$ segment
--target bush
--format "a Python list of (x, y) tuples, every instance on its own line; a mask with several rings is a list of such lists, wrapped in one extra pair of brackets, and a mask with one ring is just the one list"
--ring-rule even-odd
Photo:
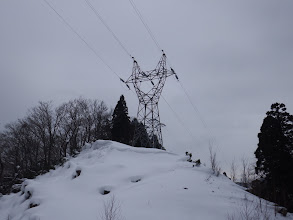
[(104, 202), (103, 212), (101, 214), (100, 219), (103, 220), (122, 220), (121, 211), (121, 206), (119, 202), (117, 201), (115, 196), (113, 194), (107, 202)]
[(219, 175), (221, 171), (221, 169), (217, 160), (217, 156), (216, 151), (215, 153), (210, 145), (209, 149), (210, 155), (210, 159), (211, 167), (214, 175), (215, 174), (216, 176), (220, 176)]
[(259, 200), (257, 201), (253, 200), (251, 201), (250, 202), (245, 194), (243, 201), (239, 206), (234, 213), (231, 214), (227, 214), (227, 220), (268, 220), (272, 219), (273, 212), (270, 212), (268, 204), (268, 202), (263, 200), (259, 198)]

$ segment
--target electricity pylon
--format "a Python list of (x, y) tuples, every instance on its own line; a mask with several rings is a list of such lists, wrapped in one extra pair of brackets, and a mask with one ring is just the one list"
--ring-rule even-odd
[[(166, 56), (164, 52), (159, 62), (154, 70), (148, 71), (142, 71), (139, 66), (137, 62), (134, 58), (132, 74), (125, 83), (129, 89), (128, 83), (132, 83), (135, 89), (136, 93), (138, 97), (139, 103), (137, 114), (137, 118), (139, 123), (143, 123), (144, 127), (136, 126), (135, 131), (133, 143), (134, 145), (139, 140), (142, 146), (148, 146), (154, 148), (164, 149), (163, 144), (162, 133), (161, 128), (163, 125), (160, 121), (159, 108), (158, 103), (167, 77), (174, 75), (178, 80), (178, 78), (172, 67), (169, 71), (166, 66)], [(148, 136), (147, 138), (145, 134), (145, 129)]]

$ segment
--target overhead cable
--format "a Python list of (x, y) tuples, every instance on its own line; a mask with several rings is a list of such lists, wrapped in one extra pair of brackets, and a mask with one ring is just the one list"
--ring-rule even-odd
[(215, 145), (216, 143), (216, 141), (213, 135), (212, 134), (212, 133), (204, 119), (196, 106), (193, 102), (190, 96), (187, 91), (184, 87), (181, 81), (179, 81), (179, 83), (184, 92), (188, 99), (195, 112), (197, 113), (199, 117), (201, 122), (205, 128), (206, 128), (209, 133), (210, 138), (211, 138)]
[(112, 35), (117, 42), (118, 42), (121, 47), (125, 52), (126, 54), (132, 58), (131, 54), (129, 52), (119, 39), (117, 36), (112, 30), (103, 18), (95, 8), (90, 2), (89, 0), (85, 0), (86, 4), (89, 6), (96, 16), (102, 23)]
[[(97, 52), (85, 39), (82, 35), (77, 32), (72, 25), (66, 21), (66, 20), (47, 0), (43, 0), (49, 8), (55, 12), (55, 13), (61, 20), (78, 38), (95, 54), (97, 58), (103, 62), (108, 68), (111, 72), (115, 74), (124, 84), (125, 82), (111, 67)], [(127, 54), (127, 55), (131, 56), (127, 49), (126, 48), (121, 42), (119, 39), (107, 24), (105, 21), (99, 14), (88, 0), (85, 0), (89, 7), (94, 11), (96, 15), (109, 31), (110, 31), (114, 38), (115, 38), (122, 48)], [(134, 9), (142, 22), (152, 38), (158, 49), (161, 51), (160, 47), (157, 41), (152, 32), (148, 26), (143, 19), (142, 15), (141, 14), (132, 0), (129, 0)], [(194, 137), (191, 132), (185, 125), (178, 115), (175, 111), (163, 96), (162, 97), (175, 116), (176, 118), (180, 123), (186, 130), (191, 137), (194, 138)], [(126, 84), (129, 89), (131, 88)], [(134, 93), (133, 89), (131, 91)]]
[(84, 43), (96, 56), (96, 57), (104, 63), (112, 73), (114, 73), (120, 80), (121, 78), (111, 67), (96, 51), (85, 39), (85, 38), (80, 35), (73, 27), (73, 26), (68, 23), (65, 19), (47, 0), (43, 0), (46, 4), (46, 5), (52, 9), (61, 20), (62, 22), (66, 24), (66, 25), (80, 40), (84, 42)]
[[(216, 142), (215, 139), (212, 134), (204, 119), (201, 115), (198, 109), (192, 101), (192, 100), (189, 94), (188, 94), (181, 81), (180, 82), (178, 76), (175, 72), (175, 76), (183, 90), (193, 108), (193, 109), (198, 115), (202, 123), (207, 130), (208, 130), (210, 138), (212, 139), (214, 143)], [(145, 21), (141, 13), (135, 4), (133, 0), (129, 0), (130, 3), (141, 21), (146, 29), (153, 40), (158, 49), (161, 51), (161, 48), (153, 33)], [(172, 67), (171, 64), (169, 59), (167, 57), (167, 61), (170, 67)], [(171, 68), (172, 72), (174, 70)]]
[(165, 102), (171, 110), (175, 116), (176, 118), (180, 123), (186, 130), (190, 136), (194, 139), (196, 139), (193, 135), (192, 133), (186, 126), (179, 116), (167, 101), (162, 94), (161, 96)]
[(141, 13), (133, 1), (134, 0), (129, 0), (129, 1), (136, 13), (139, 18), (148, 32), (152, 39), (156, 45), (159, 51), (161, 52), (162, 50), (159, 44), (150, 28), (145, 21)]

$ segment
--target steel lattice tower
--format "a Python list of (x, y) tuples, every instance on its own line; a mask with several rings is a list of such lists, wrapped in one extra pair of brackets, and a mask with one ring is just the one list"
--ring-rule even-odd
[[(161, 129), (162, 125), (160, 121), (159, 108), (158, 103), (167, 77), (174, 75), (178, 79), (176, 74), (173, 69), (167, 70), (166, 63), (166, 56), (164, 52), (159, 62), (154, 70), (148, 71), (142, 71), (139, 66), (136, 60), (134, 59), (132, 74), (125, 83), (129, 88), (128, 83), (132, 83), (134, 87), (139, 100), (139, 104), (137, 113), (137, 117), (138, 121), (144, 125), (144, 128), (138, 125), (135, 129), (133, 144), (139, 140), (142, 146), (149, 146), (153, 148), (157, 148), (164, 149), (163, 146), (162, 132)], [(149, 137), (144, 136), (145, 132), (144, 130), (145, 128)]]

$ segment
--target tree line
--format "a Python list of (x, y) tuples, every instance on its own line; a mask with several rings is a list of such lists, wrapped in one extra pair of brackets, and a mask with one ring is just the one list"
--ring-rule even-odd
[(44, 173), (58, 165), (62, 164), (68, 156), (74, 156), (80, 152), (85, 143), (89, 143), (99, 139), (112, 140), (138, 147), (150, 147), (146, 144), (140, 142), (140, 139), (134, 139), (135, 129), (139, 127), (143, 135), (149, 138), (145, 126), (134, 117), (131, 121), (128, 115), (128, 109), (123, 95), (122, 94), (114, 110), (110, 108), (102, 101), (80, 98), (66, 102), (56, 107), (54, 107), (52, 102), (39, 102), (39, 104), (28, 111), (27, 116), (12, 123), (7, 124), (3, 132), (0, 132), (0, 193), (4, 194), (15, 190), (12, 188), (16, 186), (15, 192), (25, 178), (33, 178), (40, 174)]
[(111, 135), (111, 112), (103, 101), (85, 99), (80, 98), (62, 104), (54, 109), (52, 102), (40, 102), (37, 106), (30, 109), (26, 117), (6, 125), (4, 131), (0, 133), (0, 192), (4, 193), (8, 192), (13, 184), (22, 182), (23, 178), (32, 178), (51, 169), (56, 165), (62, 163), (67, 156), (72, 156), (78, 153), (83, 145), (87, 142), (91, 142), (98, 139), (110, 139)]
[[(0, 132), (0, 193), (4, 194), (13, 191), (17, 191), (19, 186), (25, 178), (33, 178), (61, 164), (69, 157), (78, 154), (84, 145), (99, 139), (112, 140), (138, 147), (150, 147), (150, 138), (144, 125), (135, 118), (130, 119), (126, 102), (122, 94), (113, 111), (102, 101), (80, 98), (66, 102), (56, 107), (50, 102), (40, 102), (37, 106), (30, 109), (25, 117), (14, 122), (6, 125), (4, 131)], [(266, 114), (258, 136), (259, 142), (255, 154), (257, 161), (255, 166), (256, 178), (251, 184), (251, 192), (261, 197), (287, 207), (289, 211), (293, 212), (293, 116), (287, 112), (286, 106), (282, 103), (274, 103)], [(242, 182), (246, 183), (247, 178), (250, 172), (247, 161), (243, 159), (243, 175)], [(231, 168), (231, 178), (235, 180), (235, 163)], [(157, 143), (156, 148), (165, 149)]]

